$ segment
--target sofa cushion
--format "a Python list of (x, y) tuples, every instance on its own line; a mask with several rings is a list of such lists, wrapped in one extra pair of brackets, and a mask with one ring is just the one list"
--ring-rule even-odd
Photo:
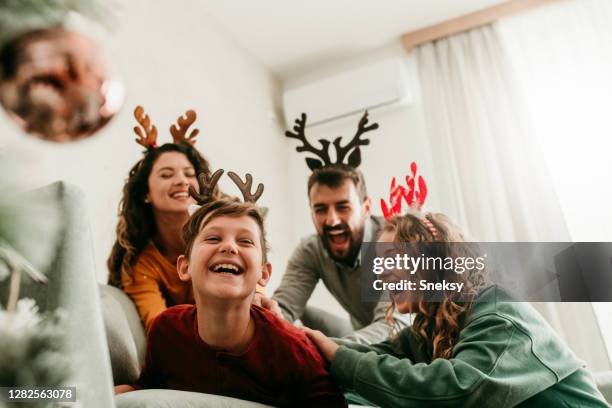
[(595, 373), (594, 376), (597, 386), (599, 390), (603, 395), (607, 402), (612, 404), (612, 371), (603, 372)]
[(116, 385), (123, 384), (132, 384), (138, 378), (144, 359), (146, 347), (146, 340), (143, 325), (131, 300), (119, 289), (106, 285), (100, 285), (100, 292), (107, 340), (110, 356), (114, 382)]
[(160, 389), (152, 389), (129, 392), (115, 396), (116, 408), (264, 408), (269, 407), (268, 405), (222, 396), (192, 392)]
[(132, 384), (137, 380), (140, 370), (136, 347), (130, 331), (128, 322), (118, 301), (114, 298), (101, 290), (101, 298), (105, 329), (111, 364), (114, 384)]

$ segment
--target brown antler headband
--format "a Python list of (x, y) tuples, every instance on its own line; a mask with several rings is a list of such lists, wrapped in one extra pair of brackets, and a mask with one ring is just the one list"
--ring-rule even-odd
[[(369, 145), (369, 139), (360, 139), (364, 133), (377, 129), (379, 127), (378, 123), (373, 123), (368, 126), (368, 112), (366, 109), (358, 124), (358, 129), (352, 140), (344, 146), (341, 145), (341, 136), (337, 137), (333, 142), (336, 152), (336, 163), (332, 163), (329, 154), (330, 141), (323, 139), (317, 140), (321, 144), (321, 148), (317, 148), (308, 142), (305, 135), (306, 114), (302, 113), (300, 118), (295, 120), (295, 125), (292, 132), (287, 130), (284, 135), (289, 138), (293, 138), (301, 141), (304, 145), (296, 147), (296, 152), (309, 152), (314, 154), (320, 158), (318, 159), (307, 157), (306, 162), (309, 168), (312, 170), (334, 164), (346, 164), (352, 167), (358, 167), (361, 163), (361, 159), (360, 146)], [(349, 153), (347, 163), (344, 163), (345, 158)]]
[(184, 116), (180, 116), (177, 120), (178, 128), (174, 123), (170, 128), (170, 132), (173, 138), (174, 143), (177, 144), (181, 142), (186, 142), (191, 144), (195, 144), (195, 138), (199, 133), (199, 129), (193, 129), (188, 137), (184, 137), (192, 123), (193, 124), (196, 119), (197, 115), (194, 110), (188, 110)]
[(134, 127), (134, 131), (138, 137), (135, 141), (139, 144), (150, 150), (157, 148), (157, 128), (153, 125), (151, 123), (149, 116), (145, 112), (143, 107), (139, 105), (135, 108), (134, 112), (134, 116), (141, 127)]
[(245, 182), (242, 182), (241, 178), (235, 173), (230, 171), (228, 175), (234, 182), (238, 187), (242, 193), (244, 202), (250, 202), (255, 203), (259, 199), (262, 194), (264, 190), (264, 185), (261, 183), (259, 183), (255, 192), (256, 193), (251, 193), (252, 181), (253, 181), (251, 173), (247, 173)]
[[(134, 116), (141, 127), (135, 126), (134, 130), (138, 137), (136, 140), (137, 143), (143, 146), (149, 151), (153, 150), (157, 148), (157, 128), (153, 125), (149, 117), (145, 112), (143, 106), (137, 106), (134, 111)], [(194, 145), (196, 136), (200, 133), (198, 129), (193, 129), (187, 138), (186, 135), (189, 128), (195, 121), (197, 116), (196, 112), (192, 110), (188, 110), (184, 115), (179, 116), (176, 123), (169, 128), (173, 139), (173, 143), (178, 144), (182, 142)]]
[[(214, 190), (220, 178), (225, 171), (222, 169), (217, 169), (211, 176), (207, 176), (205, 173), (201, 173), (198, 177), (198, 181), (200, 190), (199, 194), (191, 185), (189, 188), (189, 194), (195, 199), (198, 204), (190, 206), (189, 213), (191, 215), (197, 211), (202, 205), (210, 203), (213, 199), (214, 195)], [(254, 194), (251, 191), (253, 180), (252, 175), (247, 173), (244, 183), (236, 173), (229, 171), (228, 175), (240, 190), (243, 196), (243, 201), (255, 203), (262, 196), (264, 189), (264, 185), (259, 183)]]
[(200, 173), (197, 179), (198, 181), (200, 191), (199, 193), (192, 187), (194, 186), (189, 186), (189, 193), (199, 205), (206, 204), (213, 200), (214, 194), (214, 190), (218, 181), (224, 172), (224, 169), (217, 169), (210, 177), (204, 173)]

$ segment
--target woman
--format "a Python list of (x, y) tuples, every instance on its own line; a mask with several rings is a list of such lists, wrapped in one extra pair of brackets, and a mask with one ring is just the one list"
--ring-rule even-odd
[[(528, 303), (511, 301), (506, 292), (496, 286), (486, 284), (485, 269), (473, 268), (462, 273), (452, 273), (455, 282), (464, 284), (460, 295), (449, 292), (437, 292), (442, 298), (430, 303), (421, 296), (396, 292), (392, 294), (392, 307), (403, 313), (413, 313), (414, 323), (386, 342), (370, 346), (342, 342), (338, 345), (319, 332), (306, 329), (307, 333), (331, 365), (331, 373), (341, 386), (382, 407), (575, 407), (608, 407), (584, 366)], [(378, 243), (415, 242), (426, 256), (452, 257), (469, 254), (470, 248), (460, 230), (446, 216), (439, 214), (395, 216), (388, 220)], [(440, 281), (442, 274), (420, 271), (416, 274)], [(393, 271), (386, 280), (398, 281), (398, 271)]]
[[(147, 329), (155, 317), (169, 306), (194, 302), (191, 285), (179, 280), (176, 270), (176, 260), (184, 251), (182, 227), (189, 217), (187, 208), (194, 203), (188, 192), (190, 186), (198, 190), (196, 174), (210, 175), (209, 163), (192, 145), (198, 129), (192, 131), (189, 137), (185, 137), (188, 128), (195, 120), (195, 112), (189, 110), (185, 117), (178, 118), (178, 125), (170, 128), (174, 142), (157, 147), (157, 131), (141, 107), (136, 107), (135, 116), (141, 127), (134, 128), (138, 136), (137, 142), (147, 148), (142, 159), (134, 165), (124, 186), (122, 199), (119, 206), (119, 220), (117, 226), (117, 237), (107, 263), (109, 270), (109, 284), (122, 288), (134, 302)], [(215, 198), (220, 194), (216, 189)]]

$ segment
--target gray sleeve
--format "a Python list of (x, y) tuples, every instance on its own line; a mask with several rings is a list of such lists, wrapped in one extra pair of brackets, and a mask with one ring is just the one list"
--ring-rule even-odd
[(378, 354), (387, 354), (396, 355), (395, 350), (392, 345), (390, 340), (387, 340), (384, 342), (372, 345), (360, 344), (346, 339), (346, 337), (341, 339), (335, 338), (331, 338), (334, 342), (340, 346), (344, 346), (349, 348), (360, 352), (365, 353), (372, 351), (376, 352)]
[(381, 301), (376, 306), (374, 310), (374, 317), (371, 323), (368, 325), (343, 338), (344, 339), (361, 344), (371, 344), (380, 343), (388, 339), (392, 332), (393, 331), (399, 331), (409, 326), (409, 319), (408, 315), (404, 315), (395, 311), (392, 316), (394, 326), (390, 325), (386, 320), (385, 316), (390, 303)]
[(308, 249), (308, 244), (304, 239), (294, 251), (288, 263), (280, 285), (275, 291), (272, 298), (277, 301), (285, 318), (289, 321), (293, 322), (301, 317), (305, 309), (306, 304), (312, 293), (319, 279), (319, 272), (316, 267), (315, 253)]
[(412, 332), (408, 329), (399, 331), (393, 330), (390, 337), (383, 342), (375, 344), (362, 344), (351, 341), (344, 338), (331, 338), (334, 342), (340, 346), (344, 346), (353, 350), (363, 353), (373, 351), (377, 354), (381, 355), (385, 354), (392, 355), (399, 358), (407, 358), (414, 361), (414, 355), (411, 348), (412, 340), (411, 342)]

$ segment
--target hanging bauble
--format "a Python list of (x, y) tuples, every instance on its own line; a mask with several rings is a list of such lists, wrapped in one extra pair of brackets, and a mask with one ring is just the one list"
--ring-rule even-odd
[(0, 51), (0, 102), (9, 115), (25, 132), (48, 141), (66, 142), (91, 136), (106, 124), (118, 112), (123, 100), (123, 86), (110, 67), (108, 59), (93, 40), (77, 32), (58, 27), (32, 30), (9, 41)]

